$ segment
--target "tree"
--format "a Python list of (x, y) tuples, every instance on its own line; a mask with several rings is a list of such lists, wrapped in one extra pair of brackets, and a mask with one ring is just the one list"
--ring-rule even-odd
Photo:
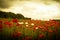
[(16, 17), (19, 19), (24, 19), (24, 16), (21, 14), (16, 14)]
[(25, 17), (21, 14), (17, 14), (10, 12), (6, 12), (0, 11), (0, 18), (12, 18), (23, 19), (30, 19), (32, 18), (27, 18)]
[(0, 18), (7, 18), (8, 16), (7, 17), (7, 12), (4, 12), (0, 11)]
[(8, 18), (16, 18), (16, 14), (15, 14), (11, 12), (8, 13)]

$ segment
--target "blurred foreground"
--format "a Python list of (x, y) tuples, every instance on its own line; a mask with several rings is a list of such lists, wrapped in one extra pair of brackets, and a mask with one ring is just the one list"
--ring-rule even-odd
[(0, 18), (0, 40), (59, 40), (60, 38), (59, 39), (60, 35), (60, 21), (58, 20), (51, 20), (47, 21), (35, 20), (31, 20), (17, 19), (10, 19)]

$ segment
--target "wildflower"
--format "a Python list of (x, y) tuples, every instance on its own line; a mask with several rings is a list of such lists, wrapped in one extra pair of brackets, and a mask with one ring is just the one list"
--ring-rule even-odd
[(35, 25), (33, 28), (34, 31), (38, 29), (37, 25), (36, 27)]
[(0, 20), (0, 23), (2, 23), (2, 20)]
[(59, 32), (55, 29), (56, 30), (52, 30), (57, 34)]
[(18, 24), (25, 24), (22, 22), (18, 22)]
[(30, 36), (26, 36), (26, 37), (22, 39), (24, 40), (32, 40), (32, 37)]
[(48, 30), (49, 33), (52, 33), (54, 31), (52, 30)]
[(28, 22), (25, 22), (25, 24), (28, 24)]
[(9, 22), (7, 21), (4, 22), (5, 25), (9, 25)]
[(29, 25), (26, 25), (27, 28)]
[(21, 33), (19, 32), (17, 32), (17, 37), (20, 37), (21, 35)]
[(52, 34), (53, 31), (52, 30), (48, 30), (49, 34), (48, 35), (49, 37), (53, 36), (53, 32)]
[(39, 37), (40, 38), (44, 38), (45, 35), (44, 34), (40, 34)]
[(41, 25), (40, 24), (39, 28), (42, 29), (45, 27)]
[(13, 26), (13, 23), (11, 22), (10, 21), (8, 25), (9, 27), (9, 28)]
[(47, 28), (43, 28), (42, 31), (45, 32), (47, 31)]
[(38, 27), (34, 28), (37, 29), (38, 29)]
[(12, 37), (20, 37), (21, 35), (21, 34), (17, 29), (12, 35)]
[(6, 21), (3, 23), (9, 27), (9, 28), (13, 26), (14, 25), (10, 22)]
[(0, 21), (0, 29), (2, 29), (3, 28), (2, 21), (1, 19)]
[(34, 26), (34, 23), (31, 23), (32, 26)]
[(13, 33), (11, 36), (15, 38), (16, 37), (16, 33)]
[(17, 19), (13, 19), (12, 22), (17, 23), (19, 21)]
[(0, 29), (4, 28), (3, 27), (2, 23), (1, 25), (0, 23)]
[(19, 22), (18, 24), (17, 22), (16, 26), (20, 26)]

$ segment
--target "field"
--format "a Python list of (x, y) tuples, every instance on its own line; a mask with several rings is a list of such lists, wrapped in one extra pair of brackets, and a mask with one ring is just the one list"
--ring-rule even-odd
[(59, 40), (60, 34), (60, 21), (52, 20), (47, 21), (37, 20), (31, 20), (17, 19), (10, 19), (0, 18), (0, 40)]

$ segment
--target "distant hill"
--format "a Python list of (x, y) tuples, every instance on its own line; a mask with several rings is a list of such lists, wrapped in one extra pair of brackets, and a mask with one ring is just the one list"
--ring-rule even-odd
[(27, 18), (25, 17), (21, 14), (17, 14), (10, 12), (6, 12), (0, 11), (0, 18), (12, 18), (23, 19), (30, 19), (32, 18)]

